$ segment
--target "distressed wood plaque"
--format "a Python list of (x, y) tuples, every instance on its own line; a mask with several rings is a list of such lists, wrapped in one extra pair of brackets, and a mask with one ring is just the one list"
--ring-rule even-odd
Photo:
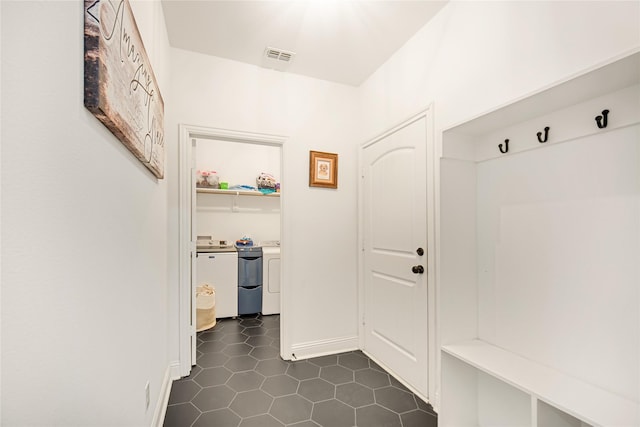
[(165, 157), (164, 142), (164, 103), (128, 0), (84, 0), (84, 44), (85, 48), (84, 91), (84, 106), (95, 115), (157, 178), (163, 178)]

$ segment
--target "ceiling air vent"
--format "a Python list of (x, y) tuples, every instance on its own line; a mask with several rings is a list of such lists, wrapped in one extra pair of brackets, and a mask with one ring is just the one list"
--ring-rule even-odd
[(266, 57), (270, 59), (285, 62), (290, 62), (293, 58), (295, 54), (294, 52), (282, 50), (277, 48), (267, 47), (265, 51)]

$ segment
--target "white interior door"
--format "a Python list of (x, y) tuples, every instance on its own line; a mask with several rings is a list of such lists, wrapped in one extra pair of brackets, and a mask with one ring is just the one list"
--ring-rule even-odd
[(428, 336), (427, 267), (427, 129), (426, 116), (422, 115), (402, 125), (364, 146), (362, 154), (363, 176), (363, 198), (364, 278), (363, 282), (364, 300), (364, 351), (426, 397), (428, 393)]

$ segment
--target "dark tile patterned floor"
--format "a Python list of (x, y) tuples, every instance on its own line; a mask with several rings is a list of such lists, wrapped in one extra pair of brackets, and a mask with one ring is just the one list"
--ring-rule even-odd
[(437, 416), (431, 406), (421, 400), (361, 352), (357, 351), (293, 362), (283, 361), (279, 356), (279, 315), (266, 316), (257, 315), (222, 320), (212, 329), (198, 333), (197, 362), (190, 376), (173, 382), (164, 427), (282, 427), (287, 426), (314, 427), (437, 427)]

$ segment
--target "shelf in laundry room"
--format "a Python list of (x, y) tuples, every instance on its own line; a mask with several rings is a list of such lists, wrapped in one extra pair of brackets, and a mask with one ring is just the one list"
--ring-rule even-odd
[(197, 187), (196, 190), (197, 193), (220, 194), (250, 196), (276, 197), (280, 197), (280, 193), (274, 193), (264, 194), (259, 191), (244, 190), (222, 189), (203, 188)]

